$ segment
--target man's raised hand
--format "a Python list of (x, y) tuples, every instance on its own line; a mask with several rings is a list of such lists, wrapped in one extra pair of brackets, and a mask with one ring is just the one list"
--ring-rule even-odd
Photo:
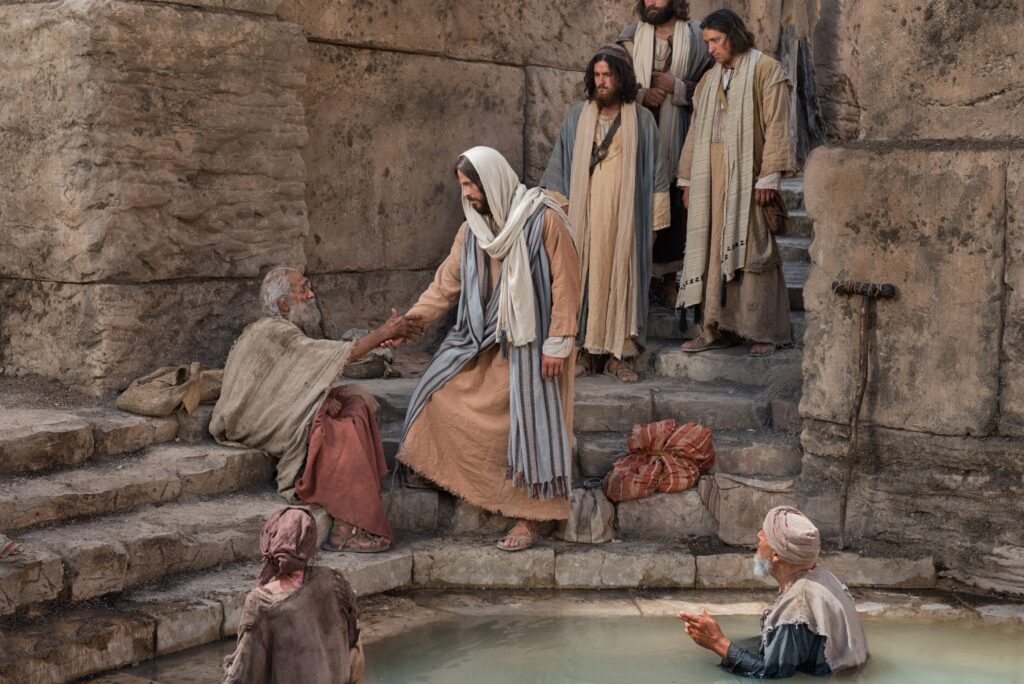
[(691, 613), (682, 610), (676, 615), (685, 622), (685, 633), (699, 646), (712, 651), (724, 659), (731, 643), (723, 634), (717, 622), (708, 613), (706, 609), (702, 608), (700, 613)]

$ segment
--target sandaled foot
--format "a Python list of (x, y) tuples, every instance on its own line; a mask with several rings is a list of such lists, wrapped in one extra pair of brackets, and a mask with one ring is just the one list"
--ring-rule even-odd
[(574, 374), (577, 379), (592, 374), (593, 370), (594, 360), (591, 354), (581, 349), (577, 355)]
[(516, 552), (525, 550), (531, 547), (535, 544), (537, 539), (536, 524), (525, 520), (519, 520), (509, 531), (503, 539), (496, 543), (497, 548), (507, 552)]
[(639, 376), (635, 370), (626, 362), (618, 359), (612, 358), (608, 362), (603, 373), (615, 378), (625, 384), (631, 384), (639, 381)]
[(354, 526), (349, 526), (342, 523), (334, 522), (329, 540), (320, 547), (324, 550), (333, 552), (378, 553), (389, 550), (392, 544), (389, 539), (373, 534)]
[(729, 348), (732, 344), (720, 338), (710, 342), (706, 342), (699, 338), (685, 342), (681, 346), (681, 350), (688, 353), (699, 353), (715, 349)]
[(773, 354), (776, 349), (775, 344), (761, 343), (756, 343), (751, 345), (749, 353), (749, 356), (754, 357), (764, 357)]

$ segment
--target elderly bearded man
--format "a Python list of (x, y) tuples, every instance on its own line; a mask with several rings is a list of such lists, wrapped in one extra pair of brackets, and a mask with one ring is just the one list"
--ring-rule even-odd
[(831, 572), (817, 565), (820, 548), (819, 532), (812, 522), (795, 508), (780, 506), (769, 511), (758, 534), (759, 544), (754, 559), (755, 575), (773, 577), (779, 585), (779, 594), (773, 606), (762, 618), (762, 631), (757, 651), (753, 653), (739, 647), (725, 637), (715, 620), (704, 609), (701, 614), (681, 612), (677, 615), (686, 622), (685, 631), (699, 646), (718, 653), (726, 670), (741, 675), (765, 678), (785, 678), (801, 672), (818, 676), (862, 667), (868, 660), (867, 640), (853, 600), (846, 588)]
[(458, 319), (429, 365), (411, 399), (398, 458), (416, 472), (472, 504), (518, 520), (497, 546), (506, 551), (525, 550), (536, 541), (537, 522), (568, 518), (571, 486), (573, 357), (579, 295), (578, 262), (572, 234), (558, 202), (537, 187), (527, 191), (500, 152), (480, 146), (463, 153), (454, 169), (462, 190), (462, 203), (466, 219), (433, 282), (406, 315), (432, 325), (458, 303)]
[[(689, 21), (689, 2), (685, 0), (636, 0), (636, 11), (639, 21), (625, 28), (615, 41), (630, 52), (640, 90), (637, 100), (655, 114), (658, 125), (663, 166), (674, 174), (689, 127), (692, 110), (692, 96), (700, 77), (714, 64), (704, 44), (699, 21)], [(653, 246), (653, 270), (652, 294), (670, 307), (676, 304), (678, 291), (676, 281), (677, 272), (682, 270), (686, 231), (686, 213), (680, 188), (673, 186), (671, 190), (671, 226), (657, 232)]]
[(325, 550), (365, 552), (387, 551), (393, 540), (379, 494), (379, 479), (387, 470), (375, 415), (376, 401), (356, 386), (339, 384), (343, 368), (386, 341), (419, 335), (421, 326), (395, 314), (382, 326), (354, 343), (320, 339), (322, 319), (308, 280), (298, 271), (278, 266), (265, 276), (259, 293), (265, 316), (246, 328), (231, 349), (226, 364), (220, 398), (214, 411), (209, 431), (219, 443), (261, 449), (277, 459), (277, 490), (286, 498), (322, 506), (335, 519)]
[(736, 14), (724, 9), (708, 15), (701, 24), (705, 41), (717, 63), (698, 83), (691, 127), (680, 157), (677, 175), (689, 211), (683, 281), (678, 306), (687, 308), (700, 306), (701, 338), (686, 342), (682, 348), (691, 353), (728, 345), (721, 339), (724, 334), (737, 335), (751, 343), (750, 356), (766, 356), (778, 346), (791, 342), (789, 299), (777, 243), (761, 208), (778, 201), (782, 173), (794, 167), (789, 129), (790, 83), (779, 62), (753, 48), (753, 36)]
[(569, 205), (569, 220), (578, 232), (582, 296), (578, 342), (585, 349), (578, 375), (594, 369), (595, 356), (610, 355), (604, 371), (622, 382), (637, 382), (638, 376), (630, 363), (645, 343), (651, 270), (651, 248), (654, 232), (670, 226), (669, 179), (662, 158), (657, 125), (651, 112), (635, 103), (638, 88), (628, 51), (615, 44), (602, 47), (589, 63), (585, 75), (586, 101), (573, 106), (564, 118), (541, 184)]

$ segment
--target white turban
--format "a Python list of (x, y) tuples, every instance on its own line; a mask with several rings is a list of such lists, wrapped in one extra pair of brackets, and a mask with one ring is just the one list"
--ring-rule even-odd
[(817, 561), (821, 549), (819, 530), (805, 515), (795, 508), (788, 506), (779, 506), (769, 511), (763, 521), (762, 528), (768, 542), (782, 560), (797, 565), (810, 565)]
[(493, 148), (475, 147), (463, 153), (477, 171), (492, 216), (499, 230), (496, 237), (487, 220), (463, 196), (463, 207), (469, 226), (480, 246), (488, 255), (503, 262), (503, 272), (499, 294), (498, 333), (506, 335), (513, 346), (522, 346), (536, 340), (536, 314), (531, 269), (524, 231), (527, 222), (542, 205), (556, 211), (570, 230), (568, 220), (555, 200), (539, 188), (527, 190), (504, 157)]

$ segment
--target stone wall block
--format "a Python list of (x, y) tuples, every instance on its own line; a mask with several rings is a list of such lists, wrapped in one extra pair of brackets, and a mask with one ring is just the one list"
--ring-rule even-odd
[[(308, 229), (304, 197), (305, 170), (301, 154), (307, 140), (301, 97), (307, 65), (306, 42), (297, 26), (240, 14), (202, 12), (180, 6), (99, 1), (86, 4), (24, 5), (2, 10), (18, 17), (22, 31), (13, 38), (26, 47), (18, 65), (29, 71), (13, 114), (4, 114), (3, 166), (16, 170), (0, 189), (0, 206), (11, 205), (0, 227), (0, 242), (15, 246), (1, 251), (0, 271), (8, 276), (74, 282), (113, 279), (138, 282), (186, 277), (253, 276), (279, 260), (303, 265), (302, 243)], [(55, 13), (54, 22), (70, 25), (75, 40), (60, 40), (48, 24), (24, 20), (33, 14)], [(30, 202), (18, 190), (57, 187), (53, 196)], [(55, 125), (35, 135), (25, 119), (54, 120)], [(73, 86), (55, 75), (57, 66), (68, 71)], [(37, 81), (55, 80), (53, 88), (40, 87)], [(70, 104), (58, 101), (73, 87)]]
[[(863, 100), (862, 135), (870, 139), (989, 139), (1024, 137), (1024, 119), (1018, 114), (1024, 102), (1024, 64), (1018, 57), (1024, 15), (1020, 3), (1007, 1), (965, 2), (958, 0), (936, 0), (924, 3), (901, 0), (873, 0), (862, 3), (859, 41), (862, 55), (858, 89), (871, 94)], [(919, 57), (911, 60), (879, 59), (874, 55), (914, 54)]]
[(582, 71), (600, 46), (614, 41), (624, 27), (637, 19), (633, 11), (634, 3), (620, 0), (566, 0), (562, 2), (548, 2), (544, 0), (527, 0), (524, 4), (522, 37), (524, 41), (523, 50), (527, 64)]
[(447, 8), (451, 0), (385, 0), (371, 3), (364, 0), (282, 0), (277, 11), (279, 17), (299, 25), (310, 40), (318, 42), (329, 42), (431, 54), (441, 54), (444, 50)]
[(538, 184), (546, 168), (563, 119), (569, 108), (584, 97), (583, 75), (582, 71), (570, 71), (538, 67), (527, 67), (526, 75), (525, 123), (526, 127), (525, 168), (526, 182), (531, 185)]
[[(351, 328), (371, 329), (383, 323), (389, 317), (392, 306), (403, 313), (415, 303), (421, 293), (429, 286), (434, 276), (434, 269), (427, 270), (391, 271), (313, 275), (311, 280), (323, 310), (328, 335), (336, 339)], [(404, 418), (404, 413), (396, 417)]]
[[(877, 302), (873, 308), (869, 386), (861, 420), (885, 426), (943, 434), (990, 434), (995, 428), (999, 383), (999, 331), (1002, 321), (1006, 159), (1005, 153), (957, 151), (939, 152), (853, 148), (820, 148), (813, 154), (805, 177), (808, 212), (816, 222), (811, 254), (814, 265), (804, 293), (809, 313), (803, 364), (804, 380), (801, 414), (806, 417), (846, 424), (858, 381), (859, 300), (833, 295), (831, 283), (839, 279), (894, 283), (899, 297)], [(855, 192), (834, 192), (836, 187), (855, 188)], [(878, 203), (867, 198), (891, 198)]]
[(134, 379), (161, 366), (198, 361), (221, 368), (232, 343), (245, 326), (258, 318), (258, 281), (238, 280), (193, 281), (133, 285), (52, 283), (0, 279), (0, 298), (6, 303), (0, 314), (0, 362), (16, 373), (36, 373), (94, 393), (124, 388)]
[(1005, 316), (1002, 334), (1002, 389), (1000, 397), (1000, 419), (999, 430), (1001, 434), (1024, 437), (1024, 152), (1016, 151), (1011, 153), (1007, 174), (1006, 267), (1005, 276)]
[(489, 145), (503, 153), (517, 172), (522, 170), (525, 78), (522, 69), (478, 63), (456, 63), (433, 57), (314, 44), (305, 100), (310, 139), (318, 142), (306, 148), (305, 158), (309, 176), (307, 197), (311, 227), (306, 249), (311, 274), (392, 269), (432, 269), (448, 254), (455, 232), (464, 220), (453, 168), (459, 154), (476, 145)]

